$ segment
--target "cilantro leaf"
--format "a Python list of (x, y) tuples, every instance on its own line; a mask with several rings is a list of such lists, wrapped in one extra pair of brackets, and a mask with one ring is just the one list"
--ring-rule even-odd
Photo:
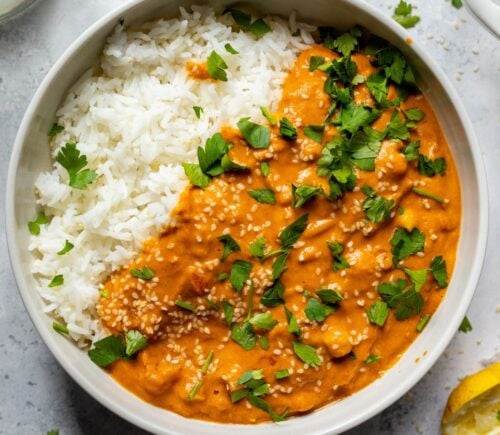
[(439, 288), (444, 288), (448, 286), (448, 277), (446, 267), (446, 262), (442, 256), (437, 256), (433, 258), (430, 266), (432, 274), (434, 278), (438, 284)]
[(370, 354), (364, 362), (364, 364), (368, 365), (378, 361), (380, 360), (380, 356), (379, 356), (375, 354)]
[(273, 280), (277, 280), (286, 269), (286, 261), (288, 257), (289, 253), (288, 251), (285, 251), (278, 256), (273, 263), (272, 268), (272, 278)]
[(320, 357), (317, 353), (315, 348), (306, 344), (295, 341), (292, 342), (294, 353), (306, 364), (316, 366), (320, 365), (322, 361)]
[(395, 200), (389, 200), (381, 196), (377, 196), (375, 192), (369, 186), (365, 185), (361, 190), (369, 197), (363, 201), (362, 205), (366, 215), (369, 220), (375, 223), (379, 223), (387, 220), (391, 217), (391, 212), (395, 205)]
[(444, 158), (440, 157), (433, 160), (421, 154), (419, 154), (418, 170), (420, 174), (430, 177), (437, 175), (435, 174), (443, 175), (445, 174), (446, 166), (446, 162)]
[(358, 27), (353, 27), (348, 31), (344, 33), (338, 37), (333, 41), (333, 47), (344, 56), (347, 56), (358, 47), (358, 39), (362, 34), (362, 30)]
[(309, 71), (315, 71), (319, 66), (324, 64), (325, 62), (325, 58), (322, 56), (311, 56), (310, 59), (309, 67)]
[(413, 187), (412, 190), (415, 193), (421, 196), (429, 198), (439, 203), (444, 203), (445, 201), (444, 199), (433, 194), (432, 193), (420, 188)]
[(81, 190), (85, 189), (87, 185), (92, 183), (97, 177), (97, 173), (95, 171), (88, 169), (83, 169), (87, 164), (87, 157), (81, 154), (77, 148), (75, 142), (67, 142), (64, 147), (61, 148), (56, 157), (56, 161), (67, 171), (69, 178), (69, 185), (74, 188)]
[(193, 106), (193, 110), (195, 114), (195, 115), (199, 120), (201, 116), (201, 115), (204, 111), (202, 107), (198, 106)]
[(279, 380), (284, 379), (290, 376), (291, 374), (289, 370), (290, 369), (284, 369), (276, 372), (275, 373), (275, 379)]
[(188, 178), (191, 184), (192, 184), (203, 189), (207, 187), (210, 182), (211, 178), (203, 173), (201, 169), (199, 164), (186, 163), (182, 163), (183, 169), (184, 167), (185, 174)]
[(250, 118), (242, 118), (238, 121), (237, 125), (241, 133), (246, 140), (253, 148), (258, 149), (268, 148), (270, 143), (270, 132), (269, 128), (249, 121)]
[(305, 204), (314, 197), (318, 196), (323, 194), (323, 191), (321, 187), (310, 186), (305, 184), (303, 184), (298, 187), (292, 184), (292, 204), (294, 208), (299, 208)]
[(221, 304), (223, 308), (225, 319), (228, 326), (231, 326), (232, 321), (234, 313), (234, 306), (226, 300), (221, 300)]
[(222, 158), (220, 162), (221, 167), (224, 173), (225, 172), (242, 172), (247, 171), (250, 169), (248, 167), (237, 163), (233, 161), (229, 158), (228, 154), (225, 154)]
[(394, 20), (404, 27), (409, 28), (414, 27), (420, 20), (420, 16), (412, 15), (412, 11), (413, 7), (411, 4), (407, 3), (403, 0), (401, 0), (397, 7), (396, 6), (395, 12), (393, 16)]
[(307, 317), (310, 321), (315, 321), (321, 324), (329, 315), (335, 311), (335, 309), (329, 305), (323, 304), (315, 298), (310, 298), (307, 303), (305, 310), (304, 310)]
[(415, 291), (419, 292), (425, 283), (428, 273), (428, 269), (414, 270), (409, 269), (407, 268), (403, 268), (404, 272), (407, 274), (414, 286), (415, 290)]
[(328, 289), (321, 289), (317, 291), (316, 290), (316, 294), (321, 300), (321, 301), (327, 304), (334, 305), (343, 300), (343, 298), (337, 291)]
[(270, 172), (270, 167), (268, 162), (261, 162), (260, 167), (261, 172), (264, 177), (265, 177), (269, 176)]
[(231, 338), (243, 348), (248, 351), (254, 348), (256, 344), (255, 330), (251, 323), (245, 321), (241, 326), (237, 325), (238, 324), (233, 325), (231, 332)]
[(471, 323), (467, 316), (465, 316), (462, 321), (459, 327), (459, 331), (465, 333), (471, 332), (473, 328)]
[(226, 43), (224, 46), (225, 49), (228, 53), (233, 54), (239, 54), (239, 52), (235, 49), (232, 47), (230, 43)]
[(33, 221), (28, 222), (28, 227), (29, 231), (32, 235), (37, 236), (40, 234), (40, 225), (48, 224), (49, 220), (42, 212), (38, 213), (36, 219)]
[(295, 334), (299, 339), (302, 335), (302, 332), (299, 326), (296, 318), (293, 313), (284, 306), (284, 308), (287, 320), (288, 326), (288, 332)]
[(451, 2), (453, 6), (457, 9), (460, 9), (463, 5), (462, 0), (452, 0)]
[(269, 330), (273, 329), (276, 324), (278, 324), (278, 321), (274, 319), (271, 312), (262, 312), (264, 313), (259, 313), (253, 316), (249, 321), (253, 326), (259, 328)]
[(61, 324), (57, 322), (53, 321), (52, 326), (55, 331), (60, 333), (63, 334), (69, 334), (69, 330), (68, 330), (67, 326)]
[(307, 226), (308, 218), (308, 214), (304, 214), (280, 232), (279, 237), (281, 244), (284, 248), (288, 248), (295, 244), (305, 230)]
[(342, 109), (340, 119), (340, 131), (347, 131), (353, 134), (357, 132), (361, 127), (367, 126), (380, 116), (380, 112), (372, 109), (370, 107), (361, 105), (355, 105), (354, 103), (350, 103)]
[(252, 269), (252, 264), (248, 262), (241, 260), (236, 260), (233, 264), (230, 275), (230, 281), (233, 288), (239, 293), (243, 288), (251, 273)]
[(380, 301), (375, 301), (370, 307), (367, 311), (367, 315), (368, 319), (371, 323), (375, 324), (381, 327), (383, 327), (386, 321), (389, 314), (389, 309), (386, 302)]
[(398, 110), (393, 110), (390, 121), (386, 128), (386, 133), (389, 138), (393, 139), (397, 139), (406, 140), (410, 138), (410, 134), (406, 125), (400, 116)]
[(249, 250), (252, 256), (261, 259), (264, 257), (265, 253), (266, 239), (262, 236), (260, 236), (253, 242), (249, 245)]
[(146, 266), (145, 265), (142, 269), (136, 268), (134, 268), (130, 270), (130, 274), (134, 277), (145, 280), (150, 280), (155, 276), (155, 272), (153, 270)]
[(408, 282), (403, 279), (399, 279), (395, 282), (391, 281), (379, 284), (377, 287), (377, 289), (383, 300), (387, 303), (388, 307), (393, 308), (397, 305), (399, 297), (407, 286)]
[(357, 71), (357, 66), (355, 62), (353, 62), (350, 56), (345, 56), (338, 60), (334, 60), (328, 70), (331, 79), (336, 80), (340, 80), (345, 86), (350, 88), (352, 84), (352, 81), (356, 75)]
[(297, 130), (286, 117), (280, 120), (279, 131), (280, 135), (284, 138), (288, 140), (295, 140), (297, 137)]
[(51, 288), (63, 285), (64, 283), (64, 276), (61, 274), (54, 276), (53, 278), (48, 285), (49, 288)]
[(126, 356), (130, 357), (132, 356), (147, 346), (148, 342), (147, 338), (140, 332), (136, 330), (131, 330), (126, 333), (125, 338), (125, 346), (126, 344), (125, 352)]
[(277, 123), (276, 119), (274, 118), (266, 107), (262, 106), (260, 106), (260, 109), (263, 116), (267, 119), (271, 126), (272, 125), (276, 125)]
[(374, 99), (379, 103), (380, 103), (386, 99), (388, 94), (387, 79), (386, 75), (382, 71), (378, 71), (367, 78), (366, 84)]
[(247, 398), (252, 405), (264, 411), (269, 414), (271, 418), (274, 422), (278, 422), (285, 421), (288, 410), (286, 410), (281, 414), (276, 413), (265, 400), (252, 394), (248, 394)]
[(247, 190), (248, 195), (257, 201), (263, 204), (268, 204), (272, 205), (276, 204), (276, 200), (275, 193), (271, 190), (267, 188), (264, 188), (260, 189)]
[(198, 159), (201, 170), (205, 174), (211, 176), (217, 176), (224, 172), (221, 163), (221, 158), (230, 150), (230, 145), (219, 132), (210, 137), (206, 141), (205, 148), (198, 147), (197, 152)]
[(405, 116), (406, 116), (409, 121), (416, 121), (418, 122), (424, 119), (425, 115), (425, 112), (417, 108), (411, 108), (409, 109), (404, 111)]
[(398, 297), (397, 302), (395, 314), (397, 320), (401, 321), (406, 319), (421, 312), (424, 304), (424, 300), (420, 293), (411, 288), (404, 292)]
[(227, 81), (227, 75), (226, 71), (228, 67), (223, 58), (214, 50), (213, 50), (207, 59), (207, 70), (210, 77), (216, 80), (223, 81)]
[(280, 280), (276, 280), (271, 287), (266, 290), (263, 295), (260, 301), (262, 305), (269, 307), (275, 307), (284, 303), (283, 294), (284, 296), (284, 286)]
[(49, 131), (47, 135), (50, 137), (54, 137), (63, 131), (64, 131), (64, 127), (56, 123), (54, 123)]
[(63, 248), (59, 251), (58, 250), (57, 255), (61, 256), (64, 255), (70, 251), (74, 248), (74, 245), (70, 242), (67, 240), (65, 240), (65, 244)]
[(240, 246), (239, 245), (229, 234), (225, 234), (225, 235), (218, 236), (217, 238), (223, 245), (223, 253), (220, 259), (221, 262), (224, 262), (227, 258), (232, 252), (240, 252), (241, 250)]
[(309, 125), (304, 128), (303, 131), (306, 136), (310, 138), (316, 142), (320, 144), (322, 143), (323, 134), (325, 129), (325, 125)]
[(407, 161), (411, 161), (415, 160), (419, 158), (419, 155), (420, 141), (416, 140), (418, 141), (412, 141), (406, 144), (403, 149), (402, 151)]
[(332, 271), (337, 271), (345, 269), (350, 267), (350, 266), (346, 259), (341, 255), (344, 250), (344, 246), (340, 243), (336, 241), (327, 241), (328, 248), (329, 248), (333, 259), (332, 266)]
[(237, 9), (231, 8), (227, 10), (232, 16), (235, 21), (239, 26), (245, 30), (249, 31), (256, 36), (260, 37), (267, 33), (271, 31), (271, 29), (267, 23), (263, 19), (259, 18), (252, 22), (251, 16)]
[(425, 236), (418, 228), (415, 228), (410, 232), (403, 228), (397, 228), (394, 233), (390, 241), (392, 245), (393, 263), (396, 267), (398, 263), (405, 258), (418, 252), (422, 252), (424, 250)]
[(126, 356), (126, 346), (120, 336), (115, 336), (111, 335), (94, 343), (93, 348), (88, 351), (88, 355), (94, 363), (101, 367), (106, 367), (108, 366), (117, 360)]

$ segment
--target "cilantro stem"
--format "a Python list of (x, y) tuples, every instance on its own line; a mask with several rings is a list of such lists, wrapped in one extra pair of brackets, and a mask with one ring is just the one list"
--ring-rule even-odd
[(253, 309), (253, 297), (254, 287), (254, 283), (252, 280), (251, 283), (249, 287), (249, 291), (248, 298), (249, 298), (248, 303), (248, 312), (246, 320), (248, 321), (251, 318)]
[(203, 380), (199, 380), (194, 386), (189, 393), (187, 398), (188, 398), (189, 401), (192, 401), (196, 395), (199, 391), (203, 384)]
[(424, 329), (431, 317), (429, 314), (425, 314), (418, 323), (416, 327), (417, 332), (421, 332)]
[(201, 372), (202, 374), (206, 374), (208, 370), (214, 355), (214, 352), (212, 351), (211, 350), (207, 358), (202, 367)]
[(58, 332), (62, 334), (68, 334), (69, 332), (68, 328), (65, 326), (55, 321), (54, 321), (52, 325), (53, 329)]
[(413, 187), (412, 190), (415, 193), (421, 196), (429, 198), (434, 200), (439, 203), (443, 203), (445, 202), (444, 199), (441, 198), (425, 190), (419, 188)]

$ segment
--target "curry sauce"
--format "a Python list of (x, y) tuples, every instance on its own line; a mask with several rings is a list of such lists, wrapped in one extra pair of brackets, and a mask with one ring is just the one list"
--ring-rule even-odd
[[(123, 386), (149, 403), (192, 418), (228, 423), (256, 423), (270, 420), (274, 416), (246, 396), (232, 402), (230, 393), (249, 385), (239, 378), (247, 371), (257, 370), (268, 385), (260, 397), (277, 415), (305, 413), (355, 393), (388, 371), (418, 335), (417, 326), (434, 313), (446, 292), (429, 271), (416, 287), (424, 302), (416, 314), (399, 321), (391, 308), (382, 326), (371, 321), (368, 312), (376, 301), (381, 301), (380, 284), (400, 280), (412, 281), (409, 271), (428, 270), (434, 258), (442, 257), (449, 276), (453, 269), (460, 228), (461, 202), (459, 182), (452, 155), (437, 120), (426, 98), (416, 91), (397, 107), (388, 107), (370, 124), (375, 131), (383, 131), (396, 113), (419, 108), (426, 116), (410, 128), (411, 141), (420, 141), (419, 152), (430, 159), (445, 158), (446, 175), (425, 176), (403, 152), (403, 141), (384, 137), (372, 170), (355, 169), (356, 183), (335, 200), (319, 193), (297, 208), (292, 186), (314, 186), (318, 192), (329, 192), (329, 180), (318, 173), (316, 164), (327, 144), (340, 134), (338, 125), (327, 123), (319, 143), (304, 133), (304, 127), (322, 125), (328, 113), (332, 98), (323, 90), (327, 76), (321, 69), (310, 70), (311, 57), (322, 57), (327, 64), (340, 56), (319, 44), (301, 53), (286, 79), (279, 108), (272, 116), (279, 120), (286, 117), (296, 130), (296, 139), (283, 137), (278, 125), (270, 125), (270, 146), (264, 149), (251, 148), (238, 129), (228, 125), (220, 133), (232, 146), (228, 157), (246, 170), (238, 172), (230, 171), (214, 176), (204, 189), (190, 185), (184, 191), (163, 235), (148, 241), (132, 264), (109, 277), (97, 310), (104, 325), (114, 335), (137, 329), (150, 340), (135, 359), (115, 361), (107, 370)], [(283, 290), (274, 307), (261, 301), (276, 282), (272, 268), (280, 254), (271, 254), (284, 246), (278, 235), (307, 213), (307, 226), (289, 249), (279, 279)], [(425, 235), (425, 248), (395, 263), (393, 238), (397, 229), (410, 232), (416, 228)], [(253, 323), (248, 351), (231, 333), (261, 312), (273, 320), (265, 328)], [(366, 216), (367, 193), (385, 198), (391, 206), (384, 220), (375, 223)], [(378, 71), (369, 55), (358, 53), (352, 56), (359, 76), (368, 77)], [(365, 82), (361, 81), (352, 87), (355, 103), (374, 108), (376, 103)], [(251, 272), (238, 291), (230, 279), (236, 261), (251, 263)], [(294, 342), (306, 345), (318, 358), (315, 363), (306, 363), (297, 353)], [(274, 203), (259, 202), (248, 192), (266, 188), (274, 193)], [(270, 257), (260, 259), (251, 254), (251, 246), (259, 237)], [(224, 244), (219, 237), (229, 235), (239, 245), (222, 260)], [(319, 289), (330, 290), (340, 296), (334, 304), (317, 297)], [(131, 270), (146, 267), (155, 273), (151, 279), (141, 279), (131, 275)], [(323, 310), (313, 321), (308, 306), (316, 304)], [(387, 100), (397, 98), (396, 86), (390, 85)], [(296, 328), (290, 327), (290, 313), (296, 321)], [(334, 253), (329, 242), (339, 247)], [(432, 198), (420, 193), (432, 192)]]

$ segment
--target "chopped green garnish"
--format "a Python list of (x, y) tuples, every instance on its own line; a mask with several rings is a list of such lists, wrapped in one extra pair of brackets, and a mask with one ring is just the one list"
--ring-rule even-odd
[(148, 342), (147, 338), (140, 332), (136, 330), (131, 330), (126, 333), (125, 338), (125, 346), (126, 344), (125, 352), (126, 356), (130, 357), (132, 356), (147, 346)]
[(243, 348), (248, 351), (254, 348), (256, 344), (255, 330), (251, 323), (245, 321), (241, 326), (236, 324), (232, 326), (231, 337), (232, 339)]
[(249, 250), (252, 256), (260, 259), (264, 257), (265, 253), (266, 239), (262, 236), (260, 236), (253, 242), (249, 245)]
[(201, 388), (203, 384), (203, 380), (199, 380), (193, 387), (189, 393), (187, 399), (190, 401), (192, 401)]
[(67, 253), (73, 249), (74, 247), (74, 245), (70, 242), (67, 240), (65, 240), (65, 244), (63, 248), (59, 251), (58, 250), (57, 255), (61, 256)]
[(207, 69), (209, 74), (213, 79), (223, 81), (227, 81), (227, 75), (226, 71), (228, 67), (224, 60), (217, 52), (213, 50), (207, 59)]
[(350, 267), (349, 263), (347, 262), (346, 258), (341, 255), (344, 251), (344, 247), (341, 243), (332, 241), (328, 241), (327, 244), (332, 256), (333, 261), (332, 264), (332, 270), (337, 271), (345, 269)]
[(386, 100), (388, 93), (388, 88), (387, 77), (383, 71), (378, 71), (367, 78), (366, 84), (370, 92), (375, 100), (379, 103)]
[(49, 430), (46, 435), (59, 435), (60, 431), (59, 433), (59, 429), (51, 429), (53, 430)]
[(279, 380), (289, 377), (290, 375), (291, 374), (289, 369), (282, 369), (284, 370), (280, 370), (275, 373), (275, 377), (278, 381)]
[(401, 0), (394, 12), (393, 19), (401, 25), (406, 28), (412, 28), (420, 21), (420, 17), (412, 14), (413, 6), (403, 0)]
[(33, 221), (28, 222), (28, 227), (29, 231), (32, 235), (37, 236), (40, 234), (40, 225), (43, 225), (48, 223), (49, 221), (47, 217), (42, 213), (38, 213), (36, 219)]
[(176, 300), (175, 303), (175, 305), (179, 307), (188, 311), (194, 312), (196, 311), (196, 307), (192, 304), (188, 302), (180, 300)]
[(213, 358), (215, 352), (211, 351), (210, 352), (202, 367), (201, 372), (202, 374), (206, 374), (207, 373)]
[(406, 140), (410, 138), (410, 134), (407, 127), (405, 123), (400, 116), (398, 111), (394, 110), (391, 115), (391, 119), (385, 130), (388, 138), (395, 139)]
[(445, 202), (444, 199), (441, 198), (425, 190), (419, 188), (413, 187), (412, 190), (415, 193), (421, 196), (429, 198), (434, 200), (439, 203), (443, 203)]
[(142, 269), (136, 268), (130, 270), (130, 274), (134, 277), (140, 279), (147, 280), (151, 280), (154, 276), (155, 278), (155, 273), (153, 270), (146, 266), (145, 265)]
[(257, 37), (260, 37), (271, 31), (271, 29), (267, 23), (263, 19), (259, 18), (252, 22), (251, 16), (237, 9), (231, 8), (227, 10), (232, 16), (234, 20), (239, 26), (245, 30), (249, 31)]
[(106, 367), (119, 359), (124, 357), (126, 348), (125, 344), (120, 336), (115, 336), (111, 335), (94, 343), (93, 348), (88, 351), (88, 355), (94, 363), (101, 367)]
[(309, 125), (305, 127), (303, 131), (305, 135), (314, 141), (320, 144), (322, 143), (324, 130), (325, 130), (325, 126), (323, 125)]
[(242, 118), (238, 121), (237, 125), (241, 133), (246, 140), (253, 148), (257, 149), (261, 149), (268, 148), (270, 143), (270, 130), (268, 127), (264, 126), (254, 123), (249, 120), (251, 118)]
[[(463, 5), (462, 0), (451, 0), (452, 6), (453, 6), (458, 9), (460, 9)], [(497, 417), (500, 421), (500, 417), (499, 419), (497, 414)], [(499, 412), (500, 414), (500, 411)]]
[(264, 350), (270, 349), (269, 348), (269, 341), (267, 336), (260, 336), (259, 339), (259, 346)]
[(267, 188), (264, 188), (260, 189), (247, 190), (248, 195), (257, 201), (263, 204), (268, 204), (272, 205), (276, 204), (276, 200), (275, 193), (271, 190)]
[(405, 145), (405, 146), (402, 151), (406, 159), (406, 160), (411, 161), (418, 159), (420, 154), (419, 155), (420, 141), (412, 141)]
[(204, 111), (202, 107), (198, 106), (193, 106), (193, 108), (195, 115), (199, 120), (201, 116), (201, 115)]
[(292, 203), (293, 207), (298, 208), (310, 201), (313, 197), (318, 196), (323, 194), (323, 191), (321, 187), (312, 186), (304, 184), (297, 187), (292, 183)]
[(397, 228), (394, 233), (390, 241), (392, 245), (393, 262), (394, 266), (397, 266), (399, 262), (405, 258), (418, 252), (424, 252), (425, 234), (417, 228), (415, 228), (410, 232), (404, 228)]
[(284, 287), (280, 280), (276, 280), (271, 287), (266, 290), (263, 295), (261, 299), (261, 304), (268, 307), (274, 307), (280, 305), (284, 303), (283, 294), (284, 296)]
[(361, 28), (356, 26), (352, 28), (335, 39), (332, 44), (334, 49), (335, 49), (344, 56), (347, 56), (357, 48), (359, 44), (358, 41), (362, 34)]
[(198, 146), (197, 153), (200, 169), (205, 175), (213, 177), (219, 175), (224, 172), (222, 165), (222, 159), (229, 151), (232, 144), (228, 143), (219, 132), (210, 137), (206, 141), (205, 148), (199, 147)]
[(382, 298), (390, 308), (394, 308), (396, 319), (401, 321), (406, 319), (421, 312), (424, 304), (423, 297), (415, 289), (413, 285), (404, 291), (408, 283), (406, 280), (400, 279), (396, 282), (388, 282), (380, 284), (377, 288)]
[(471, 332), (473, 328), (471, 323), (467, 316), (465, 316), (461, 323), (459, 327), (459, 331), (465, 333)]
[(297, 130), (286, 117), (280, 120), (279, 128), (279, 132), (282, 137), (288, 140), (295, 140), (297, 137)]
[(48, 285), (49, 288), (60, 286), (64, 284), (64, 276), (61, 274), (54, 276), (53, 278)]
[(386, 321), (389, 314), (389, 309), (386, 303), (382, 301), (375, 301), (371, 306), (366, 312), (368, 319), (371, 323), (375, 324), (381, 327), (383, 327)]
[(228, 326), (231, 326), (233, 318), (234, 312), (234, 306), (226, 300), (222, 300), (221, 304), (223, 308), (224, 314), (225, 319)]
[(288, 332), (295, 334), (299, 339), (302, 335), (302, 332), (299, 326), (296, 318), (294, 314), (289, 310), (285, 306), (284, 308), (287, 320), (288, 326)]
[(406, 116), (409, 121), (416, 121), (418, 122), (424, 119), (425, 115), (425, 112), (417, 108), (411, 108), (409, 109), (404, 111), (405, 116)]
[(426, 155), (419, 154), (418, 169), (419, 173), (426, 176), (431, 177), (435, 176), (436, 174), (443, 175), (445, 174), (446, 167), (447, 165), (445, 159), (441, 157), (433, 160), (425, 156)]
[(182, 163), (185, 173), (188, 178), (190, 183), (203, 189), (208, 186), (211, 179), (210, 177), (203, 173), (199, 165), (190, 163)]
[(97, 177), (97, 173), (93, 170), (87, 169), (83, 169), (87, 164), (87, 158), (85, 155), (81, 155), (74, 142), (67, 142), (63, 148), (58, 153), (55, 160), (67, 171), (69, 178), (69, 185), (74, 188), (82, 190), (86, 188), (87, 185), (92, 183)]
[(316, 294), (321, 300), (321, 301), (327, 304), (334, 305), (343, 300), (343, 298), (337, 291), (328, 289), (321, 289), (317, 291), (316, 290)]
[(58, 332), (62, 334), (68, 334), (69, 332), (68, 328), (66, 326), (59, 323), (55, 321), (53, 321), (52, 326), (55, 331)]
[(307, 317), (310, 321), (314, 322), (322, 323), (329, 315), (336, 310), (332, 307), (322, 303), (315, 298), (310, 298), (307, 303), (305, 310), (304, 310)]
[(219, 306), (217, 304), (207, 297), (205, 297), (205, 300), (209, 306), (213, 309), (217, 311), (219, 310)]
[(431, 263), (431, 271), (434, 278), (438, 284), (439, 288), (443, 288), (447, 287), (448, 283), (448, 277), (446, 267), (446, 262), (441, 255), (436, 257), (434, 257)]
[(224, 262), (227, 258), (232, 252), (238, 252), (242, 251), (238, 243), (228, 234), (223, 234), (225, 235), (219, 236), (217, 238), (223, 245), (223, 253), (220, 259), (221, 262)]
[(422, 317), (416, 327), (416, 331), (419, 332), (423, 332), (421, 331), (425, 328), (431, 317), (431, 315), (427, 314), (423, 316)]
[(228, 279), (229, 277), (229, 273), (225, 272), (221, 272), (223, 273), (219, 273), (216, 277), (217, 281), (224, 281)]
[(288, 248), (295, 244), (302, 234), (307, 226), (308, 214), (304, 214), (283, 230), (279, 235), (280, 242), (283, 248)]
[(232, 47), (230, 43), (226, 43), (224, 46), (225, 49), (228, 53), (233, 54), (239, 54), (239, 52), (235, 49)]
[(263, 313), (259, 313), (253, 316), (249, 321), (253, 326), (259, 328), (269, 330), (273, 329), (276, 324), (278, 324), (278, 321), (274, 319), (271, 312), (265, 312)]
[(427, 279), (428, 273), (428, 269), (414, 270), (409, 269), (407, 268), (403, 268), (404, 272), (407, 274), (414, 286), (416, 291), (419, 292), (425, 283)]
[(271, 125), (275, 125), (277, 124), (277, 120), (273, 117), (267, 108), (263, 106), (260, 106), (260, 109), (263, 116), (267, 119), (270, 124)]
[(233, 264), (230, 275), (230, 281), (232, 286), (238, 293), (241, 292), (252, 271), (252, 264), (248, 262), (241, 260), (236, 260)]
[(364, 362), (364, 364), (368, 365), (378, 361), (380, 360), (380, 358), (379, 356), (374, 354), (370, 354)]
[(277, 280), (282, 274), (286, 269), (286, 261), (288, 257), (289, 253), (288, 251), (285, 251), (276, 258), (272, 265), (272, 278), (273, 280)]
[(300, 342), (292, 341), (294, 353), (306, 364), (316, 366), (320, 365), (322, 361), (315, 348)]
[(260, 167), (261, 172), (264, 177), (268, 177), (270, 173), (270, 167), (268, 162), (261, 162)]
[(54, 123), (48, 133), (49, 138), (50, 137), (53, 137), (57, 135), (63, 131), (64, 129), (64, 127), (56, 123)]
[(324, 64), (325, 62), (325, 58), (322, 56), (311, 56), (310, 59), (309, 67), (309, 71), (315, 71), (319, 66)]
[(362, 205), (366, 215), (369, 220), (375, 223), (379, 223), (388, 220), (391, 216), (391, 212), (395, 205), (395, 200), (389, 200), (381, 196), (377, 196), (374, 190), (367, 185), (364, 185), (361, 190), (366, 196), (367, 194), (367, 199), (365, 199)]

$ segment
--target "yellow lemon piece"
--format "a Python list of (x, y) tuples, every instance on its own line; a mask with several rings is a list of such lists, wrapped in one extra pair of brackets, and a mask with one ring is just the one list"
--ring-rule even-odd
[(497, 362), (478, 372), (464, 378), (452, 392), (449, 397), (442, 419), (442, 434), (447, 435), (500, 435), (500, 362)]

